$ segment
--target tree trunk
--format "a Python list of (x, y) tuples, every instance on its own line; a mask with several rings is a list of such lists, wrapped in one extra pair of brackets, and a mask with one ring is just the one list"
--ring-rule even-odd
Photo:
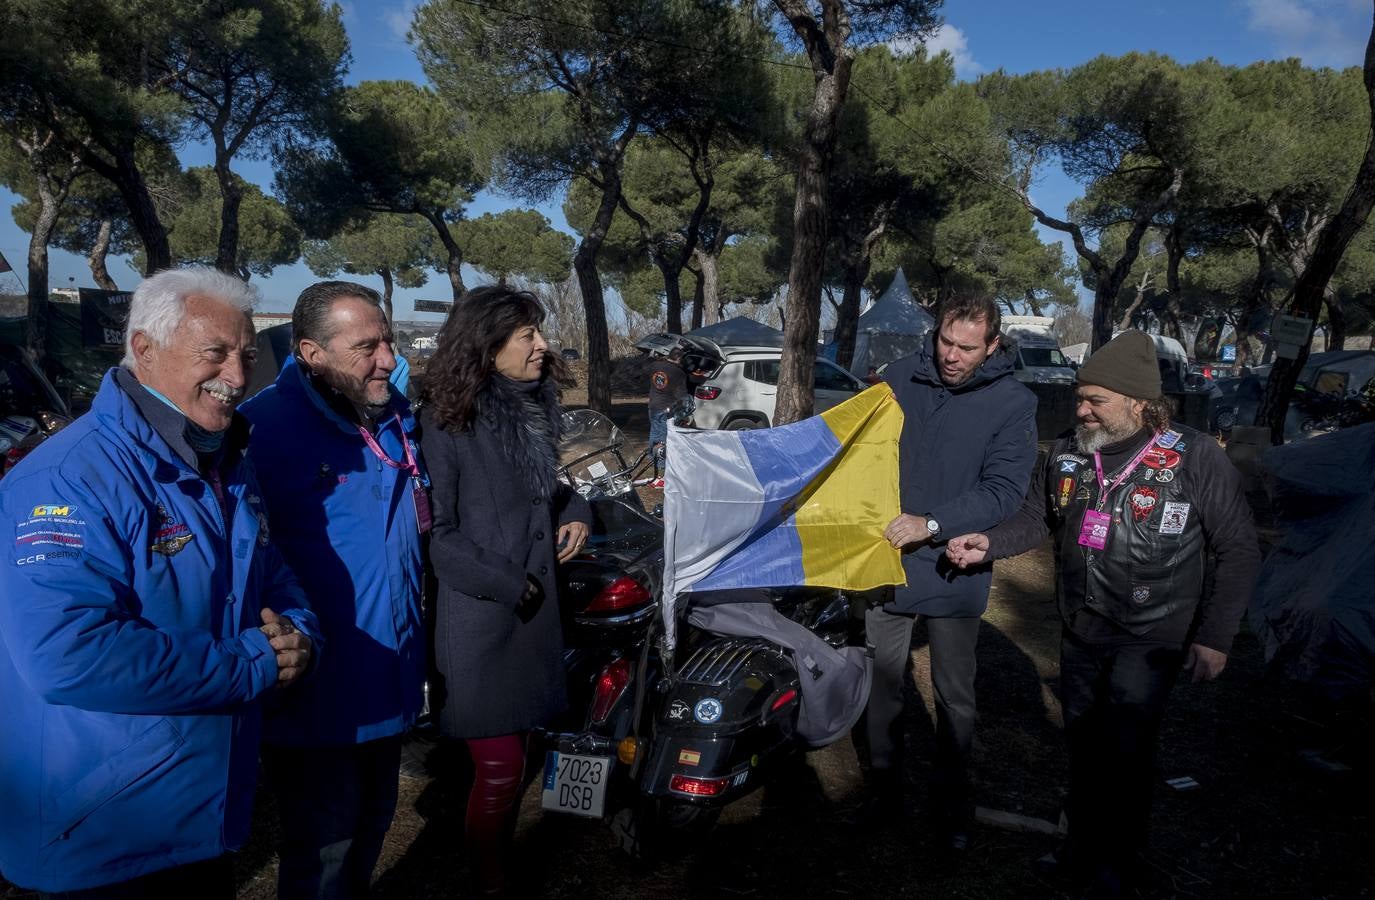
[(834, 341), (837, 345), (836, 363), (842, 368), (849, 370), (854, 360), (857, 336), (857, 324), (859, 316), (863, 284), (867, 277), (871, 264), (871, 257), (866, 254), (857, 264), (845, 268), (844, 292), (838, 310)]
[(1036, 297), (1033, 290), (1027, 289), (1024, 294), (1026, 304), (1031, 315), (1038, 317), (1044, 315), (1042, 306)]
[(111, 238), (113, 223), (111, 219), (103, 218), (100, 224), (96, 240), (88, 255), (88, 265), (95, 283), (103, 290), (112, 291), (117, 291), (118, 287), (108, 272), (106, 264)]
[(848, 90), (855, 52), (847, 44), (852, 26), (846, 6), (841, 0), (820, 0), (820, 17), (815, 15), (814, 4), (800, 0), (774, 0), (805, 49), (814, 76), (814, 94), (807, 113), (798, 160), (793, 218), (793, 242), (786, 299), (783, 308), (784, 342), (776, 400), (775, 424), (787, 424), (811, 415), (814, 404), (814, 362), (819, 325), (822, 277), (827, 240), (829, 175), (839, 119)]
[(1116, 331), (1124, 331), (1131, 328), (1133, 317), (1144, 301), (1145, 293), (1149, 288), (1152, 278), (1150, 272), (1145, 272), (1136, 286), (1134, 299), (1125, 311), (1117, 325)]
[[(1183, 342), (1183, 334), (1181, 320), (1182, 310), (1180, 304), (1181, 287), (1179, 269), (1184, 255), (1183, 238), (1177, 221), (1165, 235), (1165, 245), (1167, 253), (1166, 282), (1166, 301), (1164, 313), (1161, 317), (1165, 332), (1176, 340)], [(1219, 338), (1222, 331), (1219, 327)]]
[(1324, 300), (1328, 316), (1327, 341), (1326, 350), (1331, 351), (1345, 349), (1345, 343), (1347, 327), (1346, 316), (1342, 300), (1329, 283)]
[(701, 267), (701, 276), (703, 324), (710, 325), (721, 321), (723, 305), (720, 296), (719, 257), (710, 253), (704, 253), (699, 256), (699, 263)]
[(604, 234), (593, 242), (585, 235), (574, 257), (574, 267), (583, 301), (586, 321), (588, 376), (588, 407), (608, 415), (611, 411), (609, 339), (602, 286), (596, 264), (596, 253), (604, 238)]
[(829, 70), (814, 59), (815, 93), (806, 123), (796, 179), (793, 242), (784, 319), (784, 344), (776, 400), (775, 424), (788, 424), (812, 415), (814, 404), (814, 364), (819, 327), (822, 278), (828, 232), (828, 187), (831, 158), (852, 67), (852, 51), (845, 47), (843, 37), (838, 46), (830, 46)]
[(222, 203), (216, 261), (215, 267), (222, 272), (233, 273), (238, 272), (239, 216), (243, 193), (242, 187), (234, 173), (230, 170), (228, 158), (221, 158), (218, 152), (214, 168), (220, 190)]
[(462, 300), (467, 291), (462, 278), (461, 269), (463, 259), (462, 251), (443, 218), (442, 210), (416, 210), (432, 225), (445, 251), (445, 270), (451, 285), (452, 298), (456, 302)]
[(676, 334), (682, 334), (682, 303), (680, 283), (681, 267), (676, 268), (669, 262), (662, 262), (659, 266), (665, 284), (666, 318), (665, 330), (669, 333)]
[(704, 291), (705, 277), (703, 269), (692, 269), (695, 283), (691, 314), (691, 329), (695, 330), (703, 326)]
[[(1316, 322), (1331, 280), (1349, 243), (1367, 220), (1375, 203), (1375, 25), (1373, 25), (1364, 56), (1363, 75), (1371, 117), (1371, 132), (1364, 157), (1353, 184), (1340, 209), (1323, 227), (1307, 265), (1295, 284), (1290, 305), (1291, 314), (1308, 318)], [(1309, 344), (1303, 344), (1294, 360), (1278, 359), (1270, 374), (1258, 422), (1270, 425), (1272, 443), (1283, 443), (1284, 422), (1297, 380), (1310, 355)]]
[(29, 242), (27, 259), (28, 277), (28, 311), (26, 331), (26, 346), (38, 357), (42, 358), (46, 347), (46, 329), (48, 318), (49, 277), (48, 246), (58, 217), (59, 203), (50, 192), (40, 188), (40, 210)]
[(81, 162), (73, 155), (66, 169), (54, 172), (41, 157), (56, 136), (51, 132), (43, 136), (35, 135), (19, 139), (16, 144), (28, 159), (39, 196), (39, 212), (29, 243), (27, 255), (28, 282), (27, 289), (28, 304), (25, 340), (26, 346), (37, 358), (42, 358), (46, 349), (46, 331), (49, 315), (49, 268), (48, 249), (62, 205), (81, 169)]
[(618, 160), (604, 165), (612, 171), (602, 171), (602, 197), (594, 220), (584, 234), (574, 257), (574, 267), (583, 301), (587, 329), (588, 403), (590, 408), (608, 415), (611, 411), (609, 339), (603, 290), (597, 266), (597, 255), (605, 239), (618, 204), (621, 186)]
[(382, 295), (382, 303), (384, 314), (388, 323), (393, 322), (393, 275), (390, 267), (384, 265), (377, 268), (377, 274), (382, 278), (384, 289)]
[(720, 278), (719, 274), (720, 248), (713, 247), (708, 249), (699, 248), (693, 253), (700, 271), (700, 286), (702, 312), (700, 321), (706, 324), (713, 324), (719, 321), (723, 305), (720, 300), (719, 293)]
[(1033, 204), (1024, 189), (1019, 196), (1023, 204), (1042, 225), (1070, 234), (1076, 253), (1094, 270), (1096, 280), (1090, 351), (1095, 351), (1112, 338), (1112, 308), (1123, 284), (1139, 254), (1141, 242), (1155, 217), (1173, 202), (1183, 184), (1184, 170), (1176, 167), (1170, 184), (1149, 203), (1138, 209), (1132, 220), (1132, 227), (1125, 239), (1121, 256), (1111, 265), (1098, 253), (1087, 246), (1082, 230), (1078, 224), (1050, 216)]
[(115, 166), (102, 165), (105, 171), (98, 170), (112, 180), (127, 205), (132, 223), (144, 246), (145, 256), (145, 276), (171, 267), (173, 262), (166, 228), (161, 221), (152, 196), (143, 177), (136, 164), (132, 147), (117, 154)]

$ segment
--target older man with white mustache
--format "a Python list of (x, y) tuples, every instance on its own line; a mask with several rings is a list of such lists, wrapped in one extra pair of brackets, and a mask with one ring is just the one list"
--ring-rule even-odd
[(40, 446), (7, 476), (0, 494), (0, 514), (14, 543), (9, 560), (0, 562), (0, 761), (0, 872), (22, 887), (87, 897), (184, 895), (233, 897), (233, 878), (226, 854), (246, 841), (256, 779), (261, 697), (300, 679), (311, 663), (319, 628), (301, 590), (272, 545), (253, 467), (246, 455), (248, 424), (235, 412), (256, 353), (250, 312), (257, 293), (237, 278), (206, 268), (163, 271), (141, 283), (131, 300), (123, 365), (106, 374), (90, 412)]

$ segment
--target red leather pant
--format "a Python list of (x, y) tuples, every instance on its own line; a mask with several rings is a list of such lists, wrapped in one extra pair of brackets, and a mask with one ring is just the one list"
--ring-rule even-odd
[(465, 835), (475, 881), (483, 894), (501, 894), (506, 888), (507, 861), (517, 815), (525, 767), (528, 732), (494, 737), (465, 739), (474, 764), (475, 778), (465, 816)]

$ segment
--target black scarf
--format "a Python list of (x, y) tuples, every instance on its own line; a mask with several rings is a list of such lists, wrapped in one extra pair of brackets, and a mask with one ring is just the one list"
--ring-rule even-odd
[(547, 500), (552, 497), (555, 487), (558, 462), (557, 448), (560, 438), (560, 412), (555, 381), (547, 378), (528, 381), (517, 381), (493, 372), (478, 401), (481, 422), (495, 434), (533, 495)]

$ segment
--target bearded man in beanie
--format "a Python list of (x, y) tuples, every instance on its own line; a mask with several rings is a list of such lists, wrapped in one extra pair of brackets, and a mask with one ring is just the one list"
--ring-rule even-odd
[(1025, 552), (1054, 535), (1057, 601), (1062, 619), (1061, 702), (1070, 755), (1069, 841), (1045, 862), (1090, 881), (1093, 896), (1113, 896), (1129, 889), (1146, 843), (1156, 749), (1166, 699), (1181, 670), (1194, 682), (1212, 680), (1222, 672), (1241, 616), (1250, 599), (1261, 560), (1240, 476), (1211, 437), (1169, 421), (1152, 339), (1140, 331), (1127, 331), (1103, 346), (1077, 371), (1077, 429), (1059, 439), (1035, 473), (1022, 510), (996, 528), (950, 539), (946, 553), (952, 563), (966, 569)]

